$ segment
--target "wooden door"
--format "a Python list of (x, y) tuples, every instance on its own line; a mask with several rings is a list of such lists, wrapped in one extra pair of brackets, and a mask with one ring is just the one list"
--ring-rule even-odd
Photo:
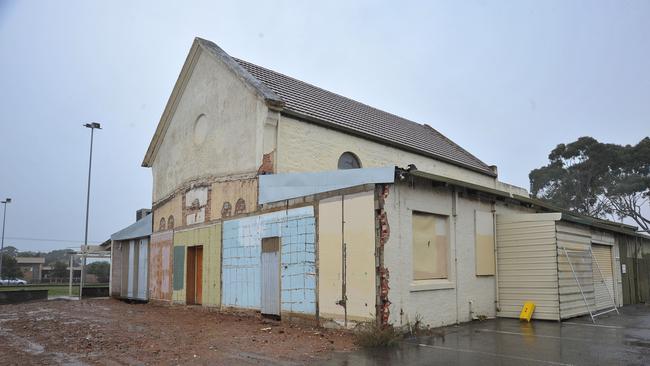
[(196, 304), (196, 252), (195, 247), (187, 247), (186, 275), (186, 305)]
[(196, 291), (195, 304), (202, 304), (202, 297), (203, 267), (203, 246), (196, 246), (195, 249), (196, 252), (195, 257), (196, 268), (195, 275), (195, 285)]
[(261, 313), (263, 314), (280, 316), (280, 266), (279, 237), (263, 238), (262, 241), (261, 266), (261, 282), (262, 286), (261, 291)]

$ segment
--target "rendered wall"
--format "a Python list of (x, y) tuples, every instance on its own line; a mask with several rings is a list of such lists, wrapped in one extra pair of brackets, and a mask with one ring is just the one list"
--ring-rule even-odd
[[(220, 289), (221, 279), (220, 275), (221, 267), (221, 223), (217, 223), (212, 225), (178, 231), (174, 233), (174, 248), (183, 248), (183, 251), (185, 260), (183, 264), (187, 263), (187, 246), (203, 246), (202, 287), (202, 306), (215, 307), (220, 305)], [(187, 279), (185, 275), (185, 265), (180, 268), (184, 281), (183, 289), (173, 290), (172, 299), (174, 303), (179, 303), (184, 304), (186, 301), (186, 290)], [(176, 276), (176, 267), (174, 267), (174, 276)]]
[(261, 238), (280, 236), (281, 288), (281, 312), (316, 315), (316, 270), (315, 223), (313, 206), (306, 207), (293, 209), (226, 221), (223, 222), (223, 281), (222, 304), (229, 307), (255, 309), (260, 309), (261, 293), (260, 285)]
[(172, 259), (173, 231), (164, 231), (162, 232), (156, 232), (151, 235), (151, 239), (149, 253), (149, 299), (156, 301), (171, 302), (172, 298)]
[(192, 73), (179, 101), (152, 166), (153, 178), (153, 202), (162, 199), (190, 180), (208, 176), (222, 176), (243, 173), (256, 172), (262, 161), (263, 149), (262, 143), (263, 125), (267, 115), (267, 108), (261, 99), (224, 65), (218, 60), (199, 50), (198, 59), (189, 61), (195, 63)]
[(376, 311), (375, 240), (374, 191), (335, 197), (320, 201), (318, 207), (318, 234), (319, 282), (318, 293), (319, 315), (322, 320), (333, 320), (339, 323), (345, 323), (345, 308), (339, 304), (343, 296), (343, 242), (345, 242), (346, 252), (345, 258), (346, 268), (345, 282), (347, 305), (347, 322), (374, 320)]
[(413, 163), (420, 170), (489, 187), (495, 188), (495, 178), (475, 172), (454, 165), (416, 154), (404, 151), (365, 139), (290, 118), (283, 115), (280, 120), (278, 131), (277, 172), (282, 173), (311, 171), (336, 170), (338, 160), (341, 154), (347, 151), (351, 151), (359, 157), (363, 168), (375, 167), (396, 166), (405, 167)]
[[(457, 216), (453, 218), (453, 193), (448, 188), (433, 188), (431, 182), (416, 181), (412, 183), (399, 183), (390, 187), (389, 193), (386, 199), (385, 208), (390, 228), (390, 236), (384, 247), (384, 264), (390, 272), (389, 284), (390, 288), (388, 297), (391, 303), (389, 322), (398, 325), (404, 325), (420, 316), (424, 323), (433, 326), (441, 326), (470, 320), (480, 315), (495, 317), (495, 276), (476, 276), (475, 245), (475, 211), (491, 212), (491, 204), (474, 199), (459, 197), (456, 204)], [(449, 238), (448, 279), (414, 281), (412, 270), (412, 226), (411, 219), (413, 211), (449, 216), (450, 232)]]

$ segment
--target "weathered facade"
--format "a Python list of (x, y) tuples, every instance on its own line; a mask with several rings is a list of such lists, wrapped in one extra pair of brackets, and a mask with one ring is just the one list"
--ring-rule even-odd
[[(269, 316), (315, 320), (323, 324), (348, 326), (363, 321), (402, 325), (419, 320), (434, 327), (483, 317), (512, 316), (524, 300), (520, 295), (540, 296), (539, 318), (556, 319), (581, 314), (559, 253), (565, 229), (601, 256), (618, 252), (605, 223), (600, 233), (587, 224), (573, 231), (559, 219), (547, 224), (548, 238), (531, 234), (529, 247), (514, 227), (509, 235), (505, 218), (534, 214), (545, 215), (553, 210), (530, 199), (524, 189), (498, 182), (496, 168), (487, 165), (427, 125), (418, 124), (230, 56), (210, 41), (195, 39), (142, 164), (153, 169), (152, 233), (148, 254), (148, 299), (158, 302), (256, 310)], [(548, 287), (527, 286), (507, 277), (518, 273), (531, 277), (531, 284), (548, 279)], [(610, 270), (617, 301), (621, 296), (618, 263), (612, 261)], [(590, 300), (597, 308), (602, 295), (592, 288)], [(545, 295), (552, 297), (553, 305), (547, 305)], [(592, 269), (584, 266), (584, 277)]]
[(110, 285), (110, 296), (122, 299), (126, 299), (148, 301), (150, 235), (151, 235), (152, 219), (151, 214), (148, 214), (131, 225), (111, 235), (111, 262)]

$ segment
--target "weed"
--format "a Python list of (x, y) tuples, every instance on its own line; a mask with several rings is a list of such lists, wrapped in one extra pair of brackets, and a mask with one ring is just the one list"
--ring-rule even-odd
[(365, 323), (358, 325), (355, 331), (355, 344), (361, 347), (368, 348), (372, 348), (393, 347), (403, 338), (403, 334), (392, 326), (391, 325), (380, 327), (373, 323)]

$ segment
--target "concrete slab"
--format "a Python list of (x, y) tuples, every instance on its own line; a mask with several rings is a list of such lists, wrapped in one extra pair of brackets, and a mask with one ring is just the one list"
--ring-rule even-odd
[(588, 316), (569, 320), (562, 323), (546, 321), (521, 322), (514, 319), (498, 319), (464, 324), (440, 329), (437, 336), (408, 339), (393, 349), (363, 350), (351, 353), (339, 353), (322, 365), (470, 365), (479, 364), (483, 366), (496, 365), (650, 365), (650, 306), (642, 305), (634, 305), (620, 308), (621, 314), (611, 313), (598, 318), (595, 326)]

